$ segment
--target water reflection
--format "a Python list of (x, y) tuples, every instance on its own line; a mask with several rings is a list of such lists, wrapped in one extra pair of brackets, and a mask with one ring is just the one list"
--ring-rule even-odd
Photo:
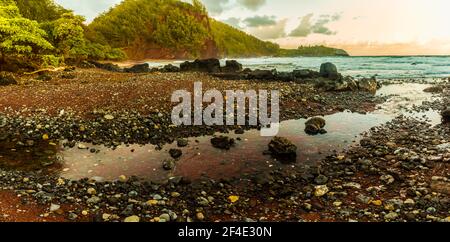
[[(377, 110), (368, 114), (362, 114), (347, 112), (336, 113), (325, 117), (327, 134), (315, 136), (309, 136), (304, 133), (304, 124), (306, 120), (290, 120), (282, 123), (279, 135), (287, 138), (297, 145), (298, 149), (297, 163), (292, 165), (283, 165), (279, 162), (264, 154), (271, 137), (261, 137), (259, 131), (253, 130), (241, 135), (231, 134), (225, 134), (237, 140), (235, 147), (228, 151), (220, 150), (212, 147), (210, 143), (210, 136), (189, 139), (189, 146), (181, 148), (183, 155), (176, 163), (174, 171), (165, 171), (162, 167), (163, 160), (170, 159), (168, 149), (177, 148), (175, 143), (165, 146), (163, 150), (157, 151), (153, 145), (142, 146), (138, 145), (120, 146), (115, 149), (88, 144), (84, 144), (88, 149), (70, 148), (65, 148), (60, 144), (53, 146), (39, 144), (32, 147), (25, 147), (20, 150), (11, 151), (12, 147), (5, 147), (0, 145), (0, 159), (2, 164), (12, 164), (14, 168), (25, 167), (29, 164), (34, 164), (33, 169), (42, 169), (43, 164), (51, 165), (50, 171), (58, 170), (63, 177), (71, 179), (89, 178), (94, 177), (110, 180), (115, 179), (121, 175), (129, 176), (134, 175), (154, 181), (162, 180), (172, 176), (182, 176), (195, 179), (205, 176), (216, 179), (220, 178), (239, 177), (245, 174), (268, 172), (277, 167), (289, 169), (294, 169), (300, 164), (313, 163), (332, 153), (346, 148), (359, 139), (359, 135), (373, 127), (389, 121), (400, 113), (436, 124), (440, 122), (440, 115), (434, 111), (430, 111), (418, 113), (406, 113), (404, 109), (413, 105), (419, 105), (424, 101), (430, 101), (434, 99), (433, 95), (421, 91), (429, 85), (417, 84), (400, 84), (383, 87), (377, 95), (390, 95), (389, 101), (379, 106)], [(91, 154), (92, 147), (99, 152)]]

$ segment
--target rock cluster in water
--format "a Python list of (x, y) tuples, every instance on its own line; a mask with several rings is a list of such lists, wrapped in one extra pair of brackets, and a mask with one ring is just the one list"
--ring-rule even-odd
[(316, 135), (320, 133), (323, 134), (327, 132), (324, 128), (326, 124), (326, 122), (323, 118), (319, 117), (315, 117), (310, 119), (305, 123), (305, 132), (308, 134), (312, 135)]
[(116, 65), (112, 64), (104, 64), (96, 62), (91, 62), (95, 67), (117, 72), (138, 73), (161, 72), (201, 72), (208, 73), (216, 77), (229, 80), (254, 80), (277, 81), (300, 81), (313, 84), (317, 87), (321, 88), (327, 91), (362, 91), (374, 93), (381, 87), (375, 77), (358, 80), (348, 76), (344, 76), (338, 72), (337, 67), (332, 63), (325, 63), (321, 65), (320, 72), (306, 69), (295, 70), (291, 72), (282, 72), (275, 70), (259, 70), (261, 69), (252, 70), (248, 68), (244, 69), (242, 65), (235, 60), (227, 60), (225, 66), (221, 66), (219, 59), (198, 59), (191, 62), (187, 61), (183, 63), (179, 67), (169, 64), (161, 68), (151, 68), (147, 63), (135, 65), (129, 68), (122, 69)]

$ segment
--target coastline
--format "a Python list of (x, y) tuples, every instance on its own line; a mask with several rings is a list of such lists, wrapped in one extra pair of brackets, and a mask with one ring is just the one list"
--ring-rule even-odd
[[(290, 165), (275, 164), (268, 173), (243, 174), (233, 178), (217, 180), (204, 177), (200, 179), (170, 175), (162, 182), (151, 182), (130, 176), (119, 176), (112, 180), (96, 180), (92, 177), (80, 180), (65, 179), (45, 166), (23, 171), (9, 168), (3, 164), (0, 173), (0, 185), (5, 191), (19, 194), (23, 200), (45, 205), (48, 209), (40, 210), (40, 217), (54, 216), (65, 221), (120, 221), (138, 217), (140, 221), (349, 221), (448, 221), (448, 188), (450, 184), (445, 177), (449, 170), (447, 150), (438, 151), (435, 147), (448, 142), (449, 125), (430, 126), (427, 122), (400, 116), (394, 120), (370, 130), (360, 142), (343, 150), (336, 151), (312, 166), (299, 164), (295, 169), (288, 169)], [(68, 73), (50, 73), (51, 80), (44, 82), (36, 82), (26, 77), (20, 79), (21, 86), (0, 87), (0, 106), (6, 111), (2, 114), (1, 125), (3, 143), (5, 139), (12, 140), (15, 151), (30, 150), (40, 142), (53, 143), (64, 137), (74, 141), (66, 143), (64, 147), (84, 148), (78, 142), (101, 143), (114, 146), (122, 142), (145, 144), (151, 143), (167, 152), (163, 145), (184, 138), (237, 130), (248, 132), (256, 127), (220, 127), (176, 130), (170, 127), (169, 116), (164, 110), (170, 110), (169, 95), (173, 90), (192, 88), (194, 81), (202, 80), (206, 88), (213, 87), (220, 90), (233, 89), (282, 89), (282, 121), (338, 113), (346, 109), (361, 113), (371, 112), (388, 98), (378, 98), (363, 92), (327, 92), (305, 83), (271, 81), (225, 80), (202, 73), (150, 73), (146, 74), (116, 73), (95, 69), (77, 69)], [(446, 95), (448, 85), (444, 82), (436, 85), (442, 86), (444, 92), (434, 94), (442, 97), (434, 103), (423, 103), (423, 109), (441, 109), (450, 103)], [(412, 153), (403, 158), (405, 154), (402, 149), (414, 149), (419, 160)], [(159, 133), (158, 137), (144, 137), (138, 133)], [(24, 140), (12, 135), (17, 133), (27, 134)], [(422, 149), (437, 150), (433, 153), (421, 153)], [(230, 202), (230, 196), (238, 197), (238, 201)], [(410, 133), (416, 134), (420, 138), (412, 139)], [(148, 125), (146, 118), (152, 119), (152, 125)], [(58, 169), (57, 162), (49, 166)], [(167, 90), (166, 96), (160, 90)]]

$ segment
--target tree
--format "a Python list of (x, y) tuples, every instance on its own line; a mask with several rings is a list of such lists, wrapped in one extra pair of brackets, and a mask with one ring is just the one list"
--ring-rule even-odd
[(170, 47), (176, 49), (189, 49), (195, 51), (200, 49), (205, 40), (208, 35), (207, 28), (203, 25), (198, 23), (197, 19), (193, 16), (183, 12), (179, 9), (174, 9), (166, 15), (164, 20), (158, 24), (154, 36), (157, 44), (161, 46), (165, 46)]
[(30, 20), (23, 17), (21, 15), (18, 8), (13, 0), (0, 0), (0, 44), (1, 60), (4, 64), (5, 58), (9, 55), (17, 55), (36, 54), (44, 50), (50, 50), (54, 48), (45, 38), (46, 32), (39, 28), (39, 24), (35, 21)]
[(85, 40), (84, 36), (83, 23), (86, 20), (81, 16), (75, 15), (72, 13), (66, 13), (62, 15), (63, 16), (52, 23), (53, 27), (52, 34), (53, 39), (58, 51), (64, 58), (68, 58), (71, 56), (82, 56), (88, 54), (84, 51), (85, 49)]
[(18, 7), (22, 16), (26, 18), (40, 22), (49, 21), (53, 21), (61, 17), (64, 13), (68, 13), (72, 11), (63, 8), (52, 0), (14, 0)]

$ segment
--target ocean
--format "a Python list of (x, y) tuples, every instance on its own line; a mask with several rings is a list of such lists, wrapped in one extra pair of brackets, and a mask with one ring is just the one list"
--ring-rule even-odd
[[(380, 79), (397, 79), (420, 78), (428, 79), (431, 78), (445, 78), (450, 77), (450, 56), (387, 56), (385, 57), (307, 57), (285, 58), (275, 58), (271, 57), (259, 58), (246, 58), (240, 59), (238, 58), (234, 59), (243, 64), (244, 68), (259, 69), (276, 69), (279, 71), (291, 71), (295, 69), (306, 69), (319, 70), (321, 64), (327, 62), (333, 62), (338, 68), (339, 72), (345, 75), (349, 75), (355, 77), (370, 77), (375, 76)], [(159, 61), (157, 62), (148, 62), (153, 67), (158, 67), (170, 63), (177, 65), (184, 61)], [(220, 61), (224, 64), (225, 59)]]

